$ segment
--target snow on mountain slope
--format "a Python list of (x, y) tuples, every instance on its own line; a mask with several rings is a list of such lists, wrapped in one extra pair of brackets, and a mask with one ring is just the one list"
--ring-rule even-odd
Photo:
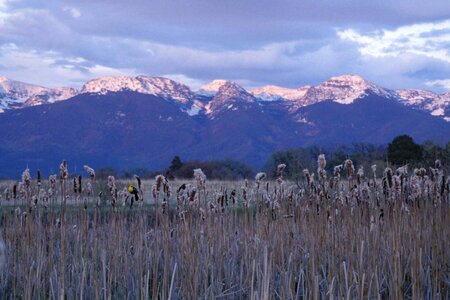
[(214, 115), (226, 109), (238, 110), (241, 104), (255, 103), (255, 97), (249, 93), (239, 85), (235, 83), (230, 81), (226, 81), (218, 90), (214, 97), (206, 106), (206, 114)]
[(54, 103), (55, 102), (68, 99), (77, 95), (78, 93), (77, 89), (66, 87), (62, 87), (60, 88), (50, 89), (46, 92), (41, 94), (34, 95), (27, 99), (24, 103), (24, 107), (34, 106), (38, 105)]
[(109, 92), (128, 91), (127, 90), (145, 94), (155, 95), (167, 99), (172, 99), (185, 105), (191, 103), (194, 97), (193, 92), (187, 86), (169, 79), (161, 77), (152, 77), (139, 75), (135, 77), (127, 76), (110, 76), (94, 79), (86, 83), (82, 88), (81, 93), (89, 93), (106, 94)]
[(145, 76), (108, 76), (90, 80), (85, 84), (80, 92), (73, 88), (49, 88), (12, 80), (5, 77), (0, 77), (0, 113), (7, 110), (52, 103), (58, 101), (67, 99), (83, 93), (107, 94), (122, 91), (132, 91), (144, 94), (154, 95), (174, 102), (179, 108), (190, 116), (194, 116), (204, 112), (208, 114), (225, 109), (238, 109), (234, 102), (273, 101), (284, 101), (283, 106), (291, 112), (294, 112), (300, 108), (322, 101), (329, 100), (342, 104), (351, 104), (357, 99), (373, 94), (398, 101), (403, 104), (442, 118), (450, 123), (450, 92), (443, 94), (437, 94), (429, 91), (409, 89), (389, 90), (378, 86), (356, 75), (345, 75), (333, 77), (316, 86), (306, 86), (294, 89), (271, 85), (247, 91), (235, 83), (227, 80), (215, 80), (203, 86), (195, 93), (185, 85), (166, 78)]
[(220, 87), (221, 87), (230, 81), (219, 79), (215, 80), (213, 80), (213, 81), (203, 86), (198, 90), (197, 89), (196, 94), (201, 96), (212, 97), (219, 91)]
[(288, 100), (293, 101), (302, 98), (311, 87), (312, 86), (307, 86), (301, 87), (297, 89), (291, 89), (272, 85), (268, 85), (263, 87), (251, 90), (250, 93), (260, 100), (267, 101)]
[(265, 86), (251, 91), (252, 94), (263, 100), (285, 100), (289, 101), (289, 110), (294, 111), (301, 107), (307, 106), (319, 102), (327, 100), (332, 100), (341, 104), (351, 104), (357, 99), (365, 96), (370, 93), (391, 98), (393, 97), (389, 90), (384, 89), (373, 84), (356, 75), (342, 75), (331, 78), (316, 86), (306, 86), (295, 89), (289, 89), (276, 86)]
[(307, 91), (304, 97), (306, 103), (313, 103), (328, 100), (332, 100), (338, 103), (345, 104), (351, 104), (357, 99), (367, 95), (370, 93), (380, 96), (392, 97), (391, 93), (387, 90), (377, 86), (356, 75), (341, 75), (343, 76), (332, 77), (319, 85), (311, 88)]
[(26, 83), (9, 79), (5, 77), (0, 77), (0, 113), (10, 109), (15, 109), (32, 106), (51, 103), (71, 98), (77, 94), (77, 89), (65, 87), (59, 88), (48, 88), (36, 85)]
[(396, 90), (395, 92), (401, 102), (406, 105), (418, 109), (429, 112), (431, 115), (443, 117), (446, 121), (450, 122), (450, 115), (447, 110), (450, 110), (450, 92), (440, 95), (430, 91), (420, 90), (407, 90), (403, 89), (401, 90)]

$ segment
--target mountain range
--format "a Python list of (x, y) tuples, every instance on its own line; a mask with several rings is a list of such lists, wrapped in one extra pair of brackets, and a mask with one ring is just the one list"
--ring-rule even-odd
[(271, 85), (248, 91), (234, 82), (218, 79), (194, 91), (185, 85), (163, 77), (137, 76), (111, 76), (94, 79), (88, 82), (79, 90), (72, 88), (47, 88), (16, 81), (0, 76), (0, 127), (3, 133), (0, 137), (0, 176), (16, 176), (27, 166), (55, 172), (60, 160), (65, 159), (72, 163), (73, 172), (80, 172), (82, 164), (89, 164), (95, 167), (106, 166), (121, 169), (140, 167), (155, 169), (166, 167), (175, 154), (185, 159), (199, 159), (203, 160), (231, 158), (245, 161), (255, 166), (261, 166), (272, 151), (313, 144), (322, 145), (335, 145), (355, 142), (386, 143), (398, 134), (410, 134), (418, 143), (429, 139), (442, 144), (450, 140), (450, 93), (441, 94), (420, 90), (390, 90), (376, 85), (356, 75), (341, 75), (330, 79), (316, 86), (306, 86), (295, 89), (285, 88)]

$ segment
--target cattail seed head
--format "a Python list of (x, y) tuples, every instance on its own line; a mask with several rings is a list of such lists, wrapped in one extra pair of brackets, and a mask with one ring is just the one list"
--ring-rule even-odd
[(442, 166), (441, 160), (437, 159), (435, 162), (435, 168), (440, 169)]
[(31, 179), (30, 172), (29, 168), (26, 168), (22, 174), (22, 182), (25, 187), (28, 188), (30, 187)]
[(318, 157), (318, 169), (322, 169), (321, 170), (325, 169), (326, 165), (326, 161), (325, 156), (324, 154), (320, 154)]
[(94, 180), (95, 178), (95, 173), (94, 169), (88, 166), (89, 165), (84, 165), (84, 168), (85, 170), (88, 174), (91, 180)]
[(62, 181), (67, 180), (68, 176), (68, 171), (66, 159), (65, 161), (64, 159), (60, 165), (59, 169), (60, 171), (59, 176), (60, 174), (60, 180)]
[(160, 174), (155, 177), (156, 183), (156, 191), (158, 191), (158, 193), (161, 189), (161, 187), (167, 183), (167, 179), (162, 175)]
[(343, 165), (342, 164), (334, 167), (334, 173), (333, 171), (334, 176), (339, 177), (340, 177), (340, 174), (343, 168)]
[(193, 170), (194, 176), (197, 182), (197, 186), (200, 188), (205, 188), (206, 179), (206, 175), (203, 172), (201, 168), (198, 168)]
[(396, 175), (401, 176), (407, 176), (408, 174), (408, 165), (405, 165), (396, 169)]
[(344, 167), (346, 171), (347, 177), (350, 178), (353, 176), (355, 170), (352, 160), (348, 159), (344, 162)]
[(279, 164), (277, 167), (277, 173), (282, 173), (286, 167), (286, 164)]
[(262, 172), (260, 172), (256, 174), (255, 179), (257, 181), (261, 181), (265, 179), (266, 177), (266, 173)]

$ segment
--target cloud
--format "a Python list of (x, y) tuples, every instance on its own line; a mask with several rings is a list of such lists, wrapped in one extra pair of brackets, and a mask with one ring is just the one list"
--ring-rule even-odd
[(23, 51), (13, 44), (0, 46), (0, 61), (2, 61), (2, 68), (8, 77), (19, 80), (39, 85), (52, 87), (69, 85), (79, 87), (86, 82), (87, 78), (99, 77), (109, 75), (133, 75), (133, 70), (127, 69), (117, 69), (95, 64), (86, 66), (81, 69), (78, 65), (87, 63), (83, 59), (74, 57), (70, 58), (62, 58), (59, 54), (52, 52), (39, 53), (35, 51)]
[(362, 55), (376, 57), (397, 56), (407, 54), (411, 54), (420, 55), (437, 59), (450, 63), (450, 19), (441, 22), (416, 24), (400, 27), (394, 30), (384, 30), (372, 32), (365, 34), (360, 34), (355, 29), (338, 30), (337, 33), (341, 39), (350, 41), (357, 44)]
[(0, 0), (0, 57), (2, 64), (2, 74), (16, 79), (52, 85), (78, 85), (96, 76), (117, 74), (166, 76), (194, 87), (217, 78), (231, 79), (247, 87), (274, 84), (290, 87), (319, 83), (331, 76), (347, 73), (357, 73), (389, 88), (424, 87), (441, 88), (437, 85), (429, 86), (424, 83), (445, 78), (450, 70), (449, 56), (448, 21), (442, 21), (447, 1), (431, 0), (425, 6), (414, 0), (364, 2), (357, 0), (332, 1), (294, 0), (273, 1), (265, 0), (228, 1), (224, 0), (168, 1), (149, 2), (144, 0), (130, 2), (111, 0), (90, 1), (84, 0), (45, 0), (8, 1)]
[(374, 79), (376, 83), (391, 88), (422, 88), (427, 89), (432, 88), (436, 91), (442, 91), (443, 85), (429, 83), (436, 82), (450, 72), (450, 20), (413, 24), (392, 29), (383, 29), (365, 32), (351, 28), (337, 30), (337, 35), (343, 42), (347, 42), (350, 47), (356, 47), (360, 58), (353, 61), (355, 69), (360, 73)]
[(79, 9), (72, 7), (63, 7), (63, 9), (61, 9), (65, 12), (68, 12), (72, 17), (76, 19), (80, 17), (81, 15), (81, 13)]
[(436, 86), (444, 88), (448, 90), (450, 90), (450, 77), (449, 79), (445, 79), (430, 81), (426, 82), (427, 85), (431, 87), (435, 87)]

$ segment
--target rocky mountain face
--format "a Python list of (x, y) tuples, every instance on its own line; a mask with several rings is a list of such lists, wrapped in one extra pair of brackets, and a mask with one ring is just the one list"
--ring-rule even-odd
[(0, 112), (12, 109), (16, 109), (33, 106), (52, 103), (70, 98), (77, 95), (78, 91), (73, 88), (64, 87), (60, 88), (47, 88), (35, 85), (25, 83), (9, 79), (5, 77), (0, 77)]
[(208, 114), (212, 116), (211, 109), (218, 108), (216, 100), (212, 101), (218, 93), (221, 87), (240, 89), (238, 97), (243, 97), (247, 99), (252, 95), (257, 102), (270, 101), (281, 101), (292, 112), (302, 107), (323, 101), (330, 100), (343, 104), (352, 104), (355, 100), (370, 94), (394, 99), (407, 106), (427, 112), (434, 116), (439, 116), (450, 123), (450, 92), (439, 94), (430, 91), (409, 89), (391, 90), (380, 87), (356, 75), (345, 75), (333, 77), (317, 86), (305, 86), (293, 89), (270, 85), (247, 91), (235, 83), (225, 80), (215, 80), (205, 85), (195, 92), (185, 85), (163, 77), (153, 77), (140, 75), (135, 77), (131, 76), (108, 76), (94, 79), (86, 83), (80, 91), (73, 88), (65, 87), (52, 89), (12, 80), (5, 77), (0, 77), (0, 113), (7, 110), (52, 103), (70, 98), (80, 94), (103, 94), (125, 91), (129, 91), (157, 96), (173, 102), (179, 106), (181, 110), (192, 116), (199, 114)]
[[(255, 166), (261, 166), (272, 152), (277, 150), (314, 144), (319, 145), (336, 145), (355, 142), (365, 142), (378, 144), (387, 143), (400, 134), (410, 134), (418, 143), (429, 139), (442, 144), (448, 142), (450, 135), (450, 123), (445, 120), (449, 115), (448, 106), (448, 94), (437, 95), (430, 92), (406, 90), (394, 91), (381, 88), (352, 74), (333, 78), (317, 86), (292, 89), (268, 87), (248, 92), (236, 83), (228, 81), (216, 81), (194, 93), (186, 86), (165, 78), (140, 76), (134, 77), (105, 77), (90, 81), (79, 91), (60, 89), (58, 93), (49, 89), (17, 83), (1, 86), (3, 95), (22, 101), (18, 107), (8, 107), (0, 116), (0, 176), (19, 176), (26, 166), (55, 172), (60, 161), (64, 159), (70, 160), (74, 172), (80, 171), (83, 164), (89, 164), (95, 167), (112, 167), (119, 170), (141, 167), (152, 169), (165, 168), (176, 154), (186, 159), (208, 160), (229, 158), (242, 160)], [(78, 94), (64, 101), (60, 101), (68, 95)], [(261, 93), (274, 97), (262, 99)]]

